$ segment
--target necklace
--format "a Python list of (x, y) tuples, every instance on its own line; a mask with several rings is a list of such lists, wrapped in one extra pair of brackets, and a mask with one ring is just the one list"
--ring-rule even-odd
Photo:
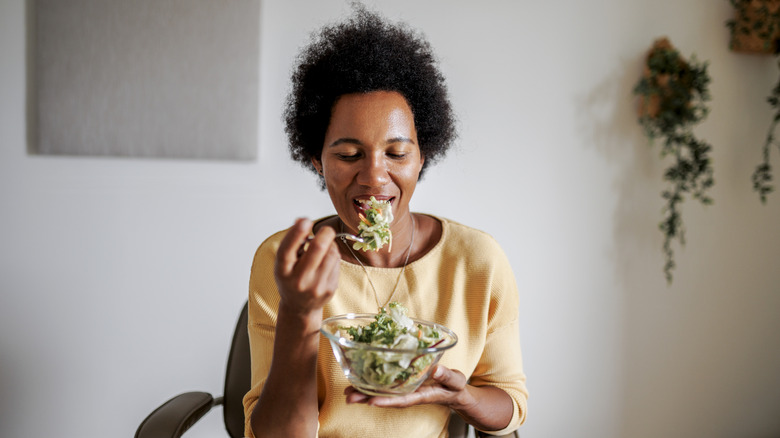
[[(404, 273), (408, 262), (415, 237), (415, 229), (416, 227), (414, 217), (410, 214), (413, 226), (412, 231), (411, 241), (407, 251), (404, 263), (402, 269), (397, 278), (393, 290), (384, 305), (380, 305), (377, 291), (365, 266), (362, 262), (356, 255), (344, 237), (340, 237), (342, 241), (348, 249), (351, 254), (359, 263), (365, 273), (374, 293), (376, 302), (380, 311), (391, 301), (398, 287), (400, 280)], [(342, 221), (341, 227), (342, 233), (344, 227), (343, 223)]]

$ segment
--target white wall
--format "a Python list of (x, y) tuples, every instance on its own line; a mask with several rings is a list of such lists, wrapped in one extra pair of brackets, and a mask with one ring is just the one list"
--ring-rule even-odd
[[(446, 216), (494, 233), (512, 260), (521, 290), (522, 339), (531, 398), (523, 437), (764, 437), (780, 435), (780, 193), (762, 207), (749, 182), (772, 114), (764, 101), (779, 75), (774, 59), (729, 53), (725, 22), (732, 12), (727, 0), (607, 0), (579, 2), (400, 0), (380, 3), (379, 10), (423, 29), (440, 55), (462, 125), (458, 149), (427, 175), (416, 195), (413, 208)], [(259, 160), (251, 163), (30, 156), (26, 151), (26, 1), (0, 0), (0, 437), (37, 436), (88, 437), (130, 436), (154, 406), (183, 390), (221, 391), (227, 348), (236, 314), (245, 297), (251, 257), (261, 239), (302, 215), (321, 216), (331, 212), (327, 197), (316, 189), (315, 180), (288, 160), (280, 115), (293, 55), (312, 29), (349, 9), (343, 1), (262, 1)], [(715, 205), (705, 208), (687, 201), (683, 209), (689, 244), (678, 252), (674, 283), (668, 288), (662, 273), (660, 221), (663, 164), (636, 124), (631, 90), (638, 78), (642, 58), (656, 36), (667, 35), (683, 52), (710, 61), (712, 113), (696, 132), (714, 145)], [(218, 436), (220, 411), (187, 435), (194, 437)], [(780, 169), (780, 154), (774, 153), (775, 169)]]

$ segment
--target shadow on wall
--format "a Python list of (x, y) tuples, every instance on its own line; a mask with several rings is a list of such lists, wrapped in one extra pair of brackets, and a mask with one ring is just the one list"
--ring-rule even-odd
[[(639, 251), (657, 256), (659, 278), (662, 272), (663, 260), (660, 251), (660, 232), (657, 228), (662, 204), (660, 196), (660, 167), (656, 164), (657, 150), (651, 147), (637, 122), (635, 100), (632, 91), (641, 69), (645, 54), (641, 54), (634, 59), (622, 61), (618, 68), (604, 80), (595, 86), (591, 93), (578, 101), (578, 114), (583, 116), (578, 130), (583, 133), (585, 145), (594, 148), (609, 163), (620, 169), (620, 174), (613, 183), (618, 198), (614, 215), (615, 231), (615, 247), (612, 255), (615, 262), (615, 273), (622, 286), (634, 285), (626, 277), (632, 270), (633, 257)], [(650, 205), (646, 199), (658, 200)]]
[[(780, 429), (777, 411), (779, 382), (776, 376), (780, 358), (777, 341), (780, 322), (775, 315), (780, 301), (780, 290), (771, 271), (776, 268), (776, 238), (748, 230), (771, 225), (749, 206), (757, 203), (746, 183), (740, 191), (725, 190), (733, 176), (727, 172), (718, 181), (718, 168), (734, 164), (716, 162), (716, 189), (723, 184), (712, 207), (683, 206), (685, 221), (691, 223), (687, 255), (683, 248), (675, 254), (681, 266), (672, 286), (667, 286), (663, 275), (662, 232), (657, 228), (662, 216), (663, 165), (658, 145), (650, 145), (637, 121), (636, 101), (631, 91), (639, 77), (645, 53), (619, 63), (617, 68), (576, 103), (584, 145), (597, 151), (615, 171), (614, 189), (615, 203), (612, 255), (615, 283), (619, 287), (621, 339), (617, 381), (620, 425), (620, 435), (634, 438), (703, 436), (718, 437), (744, 436), (759, 437)], [(694, 129), (713, 139), (715, 150), (736, 148), (727, 141), (740, 129), (712, 118)]]
[(613, 215), (613, 242), (611, 256), (614, 268), (614, 276), (623, 313), (620, 317), (621, 339), (619, 346), (622, 363), (616, 365), (621, 375), (615, 376), (619, 390), (617, 403), (621, 410), (615, 417), (622, 419), (620, 436), (631, 436), (636, 429), (632, 419), (643, 409), (642, 403), (631, 396), (647, 382), (636, 381), (636, 370), (641, 368), (641, 364), (634, 362), (633, 346), (642, 343), (633, 337), (647, 321), (641, 321), (641, 315), (633, 315), (634, 296), (656, 293), (657, 289), (664, 287), (663, 260), (661, 253), (661, 234), (658, 227), (662, 205), (660, 179), (661, 168), (656, 164), (657, 150), (650, 145), (637, 122), (635, 99), (632, 91), (641, 71), (645, 54), (641, 53), (634, 58), (621, 60), (614, 70), (577, 102), (577, 112), (580, 116), (578, 129), (586, 146), (593, 149), (616, 170), (613, 191), (617, 198)]
[(642, 278), (654, 285), (663, 285), (663, 257), (661, 253), (661, 233), (658, 229), (663, 205), (661, 197), (661, 167), (657, 161), (658, 150), (649, 143), (637, 122), (635, 99), (632, 91), (641, 69), (645, 54), (639, 54), (636, 58), (622, 61), (614, 71), (593, 88), (592, 92), (578, 101), (577, 113), (581, 115), (578, 128), (583, 134), (585, 146), (593, 148), (610, 164), (619, 170), (613, 184), (617, 199), (614, 215), (614, 237), (611, 257), (614, 263), (614, 275), (621, 290), (635, 289), (637, 285), (637, 275), (650, 274), (649, 278)]

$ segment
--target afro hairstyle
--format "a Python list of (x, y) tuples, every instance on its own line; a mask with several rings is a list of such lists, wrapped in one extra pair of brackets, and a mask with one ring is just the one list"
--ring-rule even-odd
[[(312, 36), (311, 42), (299, 54), (292, 75), (292, 87), (287, 99), (284, 120), (291, 157), (305, 168), (317, 173), (311, 162), (312, 158), (320, 159), (332, 109), (339, 97), (348, 94), (378, 91), (395, 91), (405, 97), (412, 111), (420, 149), (425, 160), (420, 175), (432, 164), (444, 156), (456, 137), (455, 119), (449, 99), (444, 77), (439, 70), (431, 46), (422, 35), (402, 23), (391, 23), (358, 4), (350, 18), (343, 22), (326, 26)], [(321, 188), (325, 182), (320, 175)]]

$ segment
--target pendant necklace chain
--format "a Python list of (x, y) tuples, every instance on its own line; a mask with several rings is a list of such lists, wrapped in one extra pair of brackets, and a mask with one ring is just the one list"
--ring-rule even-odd
[[(348, 249), (351, 254), (359, 263), (365, 273), (374, 293), (376, 302), (380, 311), (391, 301), (398, 287), (400, 280), (404, 273), (408, 262), (415, 237), (415, 229), (416, 227), (413, 215), (410, 213), (412, 224), (412, 230), (411, 241), (407, 251), (404, 263), (402, 269), (397, 278), (393, 290), (384, 305), (380, 305), (377, 290), (373, 283), (366, 267), (354, 252), (349, 244), (344, 237), (340, 237), (342, 241)], [(344, 225), (342, 221), (341, 228), (343, 232)]]

